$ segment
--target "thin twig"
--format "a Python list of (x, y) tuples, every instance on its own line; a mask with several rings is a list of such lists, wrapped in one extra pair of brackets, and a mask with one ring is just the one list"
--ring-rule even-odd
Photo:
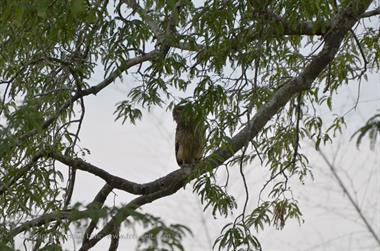
[(239, 167), (239, 171), (243, 181), (245, 192), (246, 197), (245, 200), (243, 209), (242, 214), (242, 220), (244, 224), (245, 219), (245, 215), (247, 206), (249, 199), (249, 192), (247, 184), (246, 178), (243, 171), (243, 165), (245, 153), (247, 149), (248, 145), (244, 147)]
[(316, 150), (318, 151), (318, 152), (321, 156), (330, 169), (330, 170), (335, 178), (337, 180), (338, 184), (346, 195), (352, 205), (365, 225), (372, 236), (379, 246), (380, 248), (380, 239), (371, 225), (364, 215), (361, 209), (350, 193), (342, 180), (338, 174), (336, 169), (335, 167), (329, 160), (325, 154), (321, 149)]
[(360, 79), (365, 73), (367, 70), (368, 61), (364, 52), (361, 44), (358, 38), (352, 28), (350, 31), (353, 36), (354, 39), (358, 47), (364, 63), (363, 69), (359, 75), (356, 77)]

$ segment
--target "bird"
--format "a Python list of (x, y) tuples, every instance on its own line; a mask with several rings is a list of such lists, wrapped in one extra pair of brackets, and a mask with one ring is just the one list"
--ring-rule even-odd
[(199, 162), (202, 157), (204, 151), (205, 145), (205, 124), (203, 118), (196, 113), (193, 105), (189, 102), (182, 102), (175, 106), (174, 106), (172, 114), (174, 120), (177, 124), (175, 136), (175, 151), (177, 163), (181, 167), (191, 166)]

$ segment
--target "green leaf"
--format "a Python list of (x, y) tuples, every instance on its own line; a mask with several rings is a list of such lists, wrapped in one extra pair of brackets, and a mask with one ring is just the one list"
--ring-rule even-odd
[(0, 250), (5, 251), (15, 251), (13, 250), (15, 249), (11, 248), (4, 243), (0, 241)]
[(45, 18), (47, 15), (48, 8), (50, 3), (51, 5), (51, 1), (49, 0), (39, 0), (35, 1), (35, 2), (37, 10), (37, 15), (43, 18)]
[(86, 4), (85, 0), (71, 0), (71, 12), (74, 17), (77, 17), (86, 10)]

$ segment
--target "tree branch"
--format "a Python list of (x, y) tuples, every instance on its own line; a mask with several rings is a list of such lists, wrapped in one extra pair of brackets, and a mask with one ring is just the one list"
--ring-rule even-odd
[(339, 185), (356, 211), (366, 227), (377, 243), (380, 248), (380, 239), (373, 228), (364, 215), (358, 204), (357, 204), (345, 185), (342, 180), (339, 176), (335, 167), (329, 160), (323, 151), (319, 149), (318, 152), (325, 162), (330, 169), (330, 170), (337, 181)]
[(111, 174), (96, 166), (86, 162), (81, 159), (77, 158), (74, 159), (57, 153), (49, 152), (51, 153), (47, 153), (47, 156), (52, 158), (62, 163), (75, 169), (85, 171), (95, 175), (101, 178), (105, 181), (111, 186), (118, 189), (123, 190), (132, 194), (143, 194), (144, 192), (143, 186), (141, 184), (135, 183), (119, 177)]
[[(105, 184), (102, 188), (98, 193), (94, 199), (88, 206), (90, 208), (98, 209), (102, 207), (106, 199), (111, 192), (113, 188), (108, 184)], [(93, 219), (88, 226), (84, 234), (82, 243), (83, 242), (84, 244), (90, 237), (98, 222), (98, 219)]]
[[(34, 219), (25, 222), (10, 231), (5, 236), (4, 240), (10, 239), (22, 232), (27, 230), (33, 227), (37, 227), (51, 222), (58, 221), (66, 219), (73, 221), (85, 218), (89, 218), (93, 213), (95, 209), (99, 209), (103, 204), (109, 194), (112, 190), (112, 187), (106, 184), (98, 193), (92, 202), (87, 206), (88, 210), (78, 211), (69, 209), (50, 213), (42, 215)], [(90, 226), (86, 231), (87, 235), (84, 236), (90, 236), (93, 230), (89, 230)], [(93, 220), (90, 224), (91, 227)]]
[(112, 232), (111, 238), (111, 242), (108, 250), (111, 251), (116, 251), (118, 247), (120, 238), (120, 224), (119, 226), (115, 228)]
[(66, 210), (45, 214), (43, 215), (34, 219), (24, 222), (24, 223), (5, 234), (5, 239), (3, 236), (2, 239), (6, 241), (9, 240), (15, 236), (33, 227), (36, 227), (44, 225), (54, 221), (58, 221), (66, 219), (69, 219), (70, 221), (74, 221), (85, 218), (89, 218), (93, 213), (93, 209), (90, 209), (81, 211), (71, 210)]
[[(275, 23), (277, 27), (280, 27), (283, 35), (307, 35), (311, 36), (316, 35), (322, 35), (331, 27), (331, 22), (322, 23), (320, 22), (306, 21), (300, 22), (296, 24), (289, 24), (285, 17), (277, 15), (270, 10), (266, 10), (253, 14), (253, 19), (262, 19), (259, 21), (267, 22), (271, 22)], [(250, 31), (250, 36), (256, 36), (254, 32)]]
[[(83, 244), (79, 251), (83, 251), (88, 250), (95, 245), (102, 239), (113, 232), (115, 228), (118, 228), (122, 222), (136, 210), (136, 209), (145, 204), (153, 202), (154, 200), (168, 196), (178, 191), (182, 187), (186, 184), (186, 179), (180, 179), (178, 180), (173, 180), (171, 185), (163, 189), (153, 193), (140, 196), (134, 199), (129, 203), (118, 211), (114, 217), (92, 238)], [(182, 172), (189, 175), (191, 171), (191, 168), (181, 168)]]
[(364, 13), (360, 15), (360, 18), (368, 18), (376, 15), (380, 15), (380, 7), (379, 7), (375, 9)]

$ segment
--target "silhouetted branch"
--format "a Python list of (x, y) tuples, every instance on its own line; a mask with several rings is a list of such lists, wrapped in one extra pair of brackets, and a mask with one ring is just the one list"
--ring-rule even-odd
[[(110, 194), (113, 188), (108, 184), (105, 184), (102, 188), (98, 193), (94, 199), (88, 206), (89, 208), (98, 209), (102, 207), (109, 194)], [(84, 234), (83, 239), (83, 243), (89, 239), (98, 222), (98, 219), (93, 219), (88, 226)]]
[(361, 209), (354, 199), (350, 193), (342, 180), (338, 174), (336, 168), (330, 161), (325, 154), (320, 148), (318, 152), (325, 162), (330, 169), (334, 177), (337, 181), (338, 185), (339, 185), (359, 216), (372, 236), (379, 246), (380, 249), (380, 239), (379, 237), (367, 219), (364, 215)]

